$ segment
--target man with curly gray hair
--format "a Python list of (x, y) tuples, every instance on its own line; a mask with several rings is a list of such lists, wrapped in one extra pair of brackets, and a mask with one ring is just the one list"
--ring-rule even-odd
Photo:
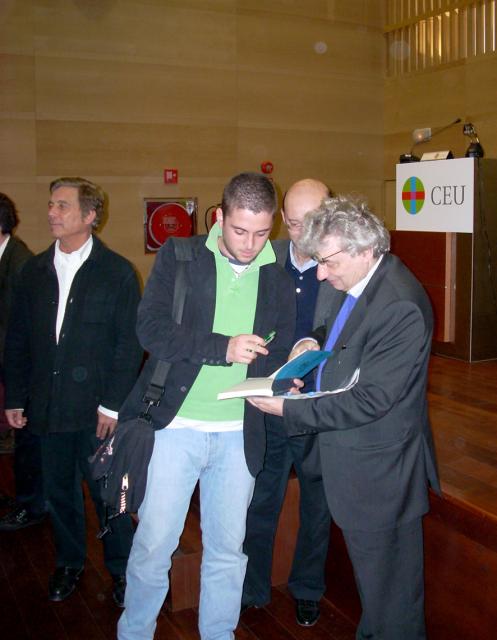
[[(313, 336), (320, 346), (333, 354), (317, 371), (316, 390), (346, 389), (340, 393), (310, 397), (298, 402), (281, 398), (257, 398), (249, 401), (265, 412), (282, 416), (286, 433), (291, 436), (313, 433), (319, 438), (319, 449), (326, 494), (332, 517), (342, 530), (353, 566), (362, 606), (362, 614), (356, 638), (379, 640), (418, 640), (425, 639), (422, 517), (428, 510), (427, 485), (439, 490), (432, 436), (428, 417), (426, 391), (433, 321), (429, 299), (421, 285), (403, 263), (389, 252), (389, 234), (382, 223), (365, 204), (341, 195), (324, 201), (320, 208), (307, 215), (299, 248), (318, 262), (318, 280), (327, 280), (336, 290), (327, 321)], [(317, 348), (315, 341), (305, 340), (297, 348)]]

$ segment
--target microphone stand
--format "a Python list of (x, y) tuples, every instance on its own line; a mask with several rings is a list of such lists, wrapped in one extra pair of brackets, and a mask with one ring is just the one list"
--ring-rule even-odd
[(451, 127), (456, 124), (461, 122), (461, 118), (457, 118), (452, 122), (438, 129), (432, 133), (430, 128), (424, 131), (429, 131), (429, 135), (423, 135), (420, 139), (415, 141), (409, 153), (405, 154), (401, 154), (399, 158), (399, 162), (402, 163), (416, 162), (420, 161), (420, 157), (413, 153), (415, 147), (418, 145), (431, 140), (434, 136)]

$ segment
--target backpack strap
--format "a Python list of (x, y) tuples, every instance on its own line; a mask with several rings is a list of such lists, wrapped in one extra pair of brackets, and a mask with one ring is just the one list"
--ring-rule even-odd
[[(190, 238), (175, 238), (171, 237), (168, 241), (173, 243), (175, 252), (176, 264), (176, 268), (174, 289), (172, 311), (172, 316), (176, 323), (180, 324), (182, 319), (187, 289), (187, 263), (193, 259), (192, 243)], [(150, 421), (150, 417), (148, 412), (151, 406), (159, 406), (165, 390), (165, 383), (172, 363), (159, 359), (144, 395), (142, 399), (147, 406), (146, 410), (140, 416)]]

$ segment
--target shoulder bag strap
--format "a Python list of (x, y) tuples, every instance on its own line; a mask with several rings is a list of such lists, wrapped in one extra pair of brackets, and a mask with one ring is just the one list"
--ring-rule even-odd
[[(176, 270), (174, 290), (172, 310), (172, 317), (179, 324), (181, 323), (186, 296), (187, 288), (187, 279), (186, 274), (187, 262), (192, 261), (192, 247), (190, 239), (184, 238), (175, 238), (171, 237), (167, 242), (173, 242), (175, 251), (176, 263)], [(166, 379), (172, 363), (163, 360), (159, 360), (143, 397), (143, 402), (149, 406), (159, 406), (162, 396), (164, 392)]]

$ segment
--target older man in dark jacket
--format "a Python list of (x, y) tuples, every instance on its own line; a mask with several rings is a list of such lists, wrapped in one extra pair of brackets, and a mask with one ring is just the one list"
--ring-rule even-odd
[[(104, 195), (100, 187), (82, 178), (62, 178), (51, 183), (48, 219), (52, 235), (57, 240), (48, 250), (29, 260), (24, 267), (14, 298), (12, 317), (15, 321), (9, 323), (5, 349), (6, 415), (12, 427), (20, 429), (28, 424), (31, 431), (41, 436), (43, 469), (46, 494), (55, 537), (56, 569), (49, 582), (49, 596), (52, 601), (62, 601), (72, 593), (82, 572), (86, 555), (84, 509), (80, 480), (86, 479), (101, 522), (105, 515), (97, 487), (89, 474), (88, 458), (96, 449), (98, 442), (114, 430), (117, 420), (117, 412), (135, 380), (142, 354), (135, 335), (136, 311), (140, 295), (137, 277), (130, 263), (104, 246), (91, 232), (100, 222), (103, 211)], [(114, 580), (113, 597), (119, 606), (123, 605), (125, 582), (124, 576), (132, 538), (132, 522), (126, 517), (115, 521), (112, 533), (103, 538), (105, 563)]]

